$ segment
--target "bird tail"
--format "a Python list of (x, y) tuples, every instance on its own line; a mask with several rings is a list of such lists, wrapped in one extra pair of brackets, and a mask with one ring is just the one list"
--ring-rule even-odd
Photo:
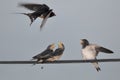
[(30, 26), (31, 26), (35, 19), (34, 16), (33, 17), (31, 13), (20, 13), (23, 14), (29, 17), (31, 21)]
[(98, 72), (101, 71), (101, 70), (97, 62), (94, 62), (92, 63)]
[[(31, 59), (29, 60), (31, 61), (36, 60), (33, 58)], [(32, 66), (36, 65), (36, 62), (32, 64)]]
[(14, 13), (17, 14), (21, 14), (25, 15), (29, 17), (31, 21), (30, 25), (30, 27), (36, 18), (36, 16), (33, 16), (32, 13)]

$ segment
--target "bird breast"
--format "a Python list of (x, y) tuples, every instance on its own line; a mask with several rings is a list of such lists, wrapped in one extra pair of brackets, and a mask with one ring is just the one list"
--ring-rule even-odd
[(94, 48), (95, 47), (87, 46), (86, 48), (82, 49), (82, 54), (84, 58), (89, 59), (95, 59), (97, 55), (97, 53)]

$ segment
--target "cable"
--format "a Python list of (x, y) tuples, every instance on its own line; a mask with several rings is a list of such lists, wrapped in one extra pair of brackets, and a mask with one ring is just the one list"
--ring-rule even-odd
[(0, 61), (0, 64), (63, 64), (64, 63), (65, 64), (70, 63), (68, 64), (73, 63), (88, 63), (97, 61), (98, 62), (120, 62), (120, 58), (116, 58), (118, 59), (105, 59), (91, 60), (60, 60), (52, 62), (48, 62), (48, 61), (43, 63), (35, 61)]

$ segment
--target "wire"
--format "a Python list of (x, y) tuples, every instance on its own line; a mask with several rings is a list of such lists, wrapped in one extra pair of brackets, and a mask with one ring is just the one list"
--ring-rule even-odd
[(116, 59), (105, 59), (91, 60), (60, 60), (52, 62), (48, 62), (48, 61), (43, 63), (35, 61), (0, 61), (0, 64), (63, 64), (64, 63), (65, 64), (70, 63), (68, 64), (73, 63), (88, 63), (97, 61), (98, 62), (120, 62), (120, 58)]

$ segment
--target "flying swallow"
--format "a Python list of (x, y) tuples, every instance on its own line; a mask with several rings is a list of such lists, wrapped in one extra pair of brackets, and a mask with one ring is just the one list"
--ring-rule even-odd
[(46, 22), (48, 18), (55, 16), (57, 15), (53, 12), (53, 10), (49, 8), (46, 4), (41, 4), (27, 3), (20, 3), (19, 6), (24, 7), (35, 12), (30, 13), (19, 13), (22, 14), (26, 15), (30, 18), (31, 22), (30, 25), (39, 17), (43, 19), (43, 20), (40, 26), (40, 29), (42, 29), (42, 28)]
[(58, 45), (58, 47), (51, 56), (51, 57), (46, 60), (47, 61), (52, 61), (50, 62), (54, 61), (59, 60), (61, 56), (62, 56), (65, 49), (64, 44), (61, 42), (59, 42)]
[(35, 56), (31, 57), (34, 59), (37, 59), (37, 62), (40, 62), (38, 61), (43, 62), (47, 60), (45, 59), (48, 59), (53, 53), (53, 49), (55, 48), (55, 44), (50, 44), (47, 48), (47, 49), (40, 53)]
[[(81, 39), (80, 44), (81, 42), (82, 48), (82, 55), (84, 60), (89, 60), (91, 59), (94, 60), (98, 59), (96, 58), (99, 52), (102, 52), (110, 54), (114, 52), (110, 50), (101, 46), (94, 44), (90, 44), (88, 40), (86, 39)], [(92, 63), (98, 72), (99, 71), (101, 70), (98, 64), (98, 62), (92, 62)]]

